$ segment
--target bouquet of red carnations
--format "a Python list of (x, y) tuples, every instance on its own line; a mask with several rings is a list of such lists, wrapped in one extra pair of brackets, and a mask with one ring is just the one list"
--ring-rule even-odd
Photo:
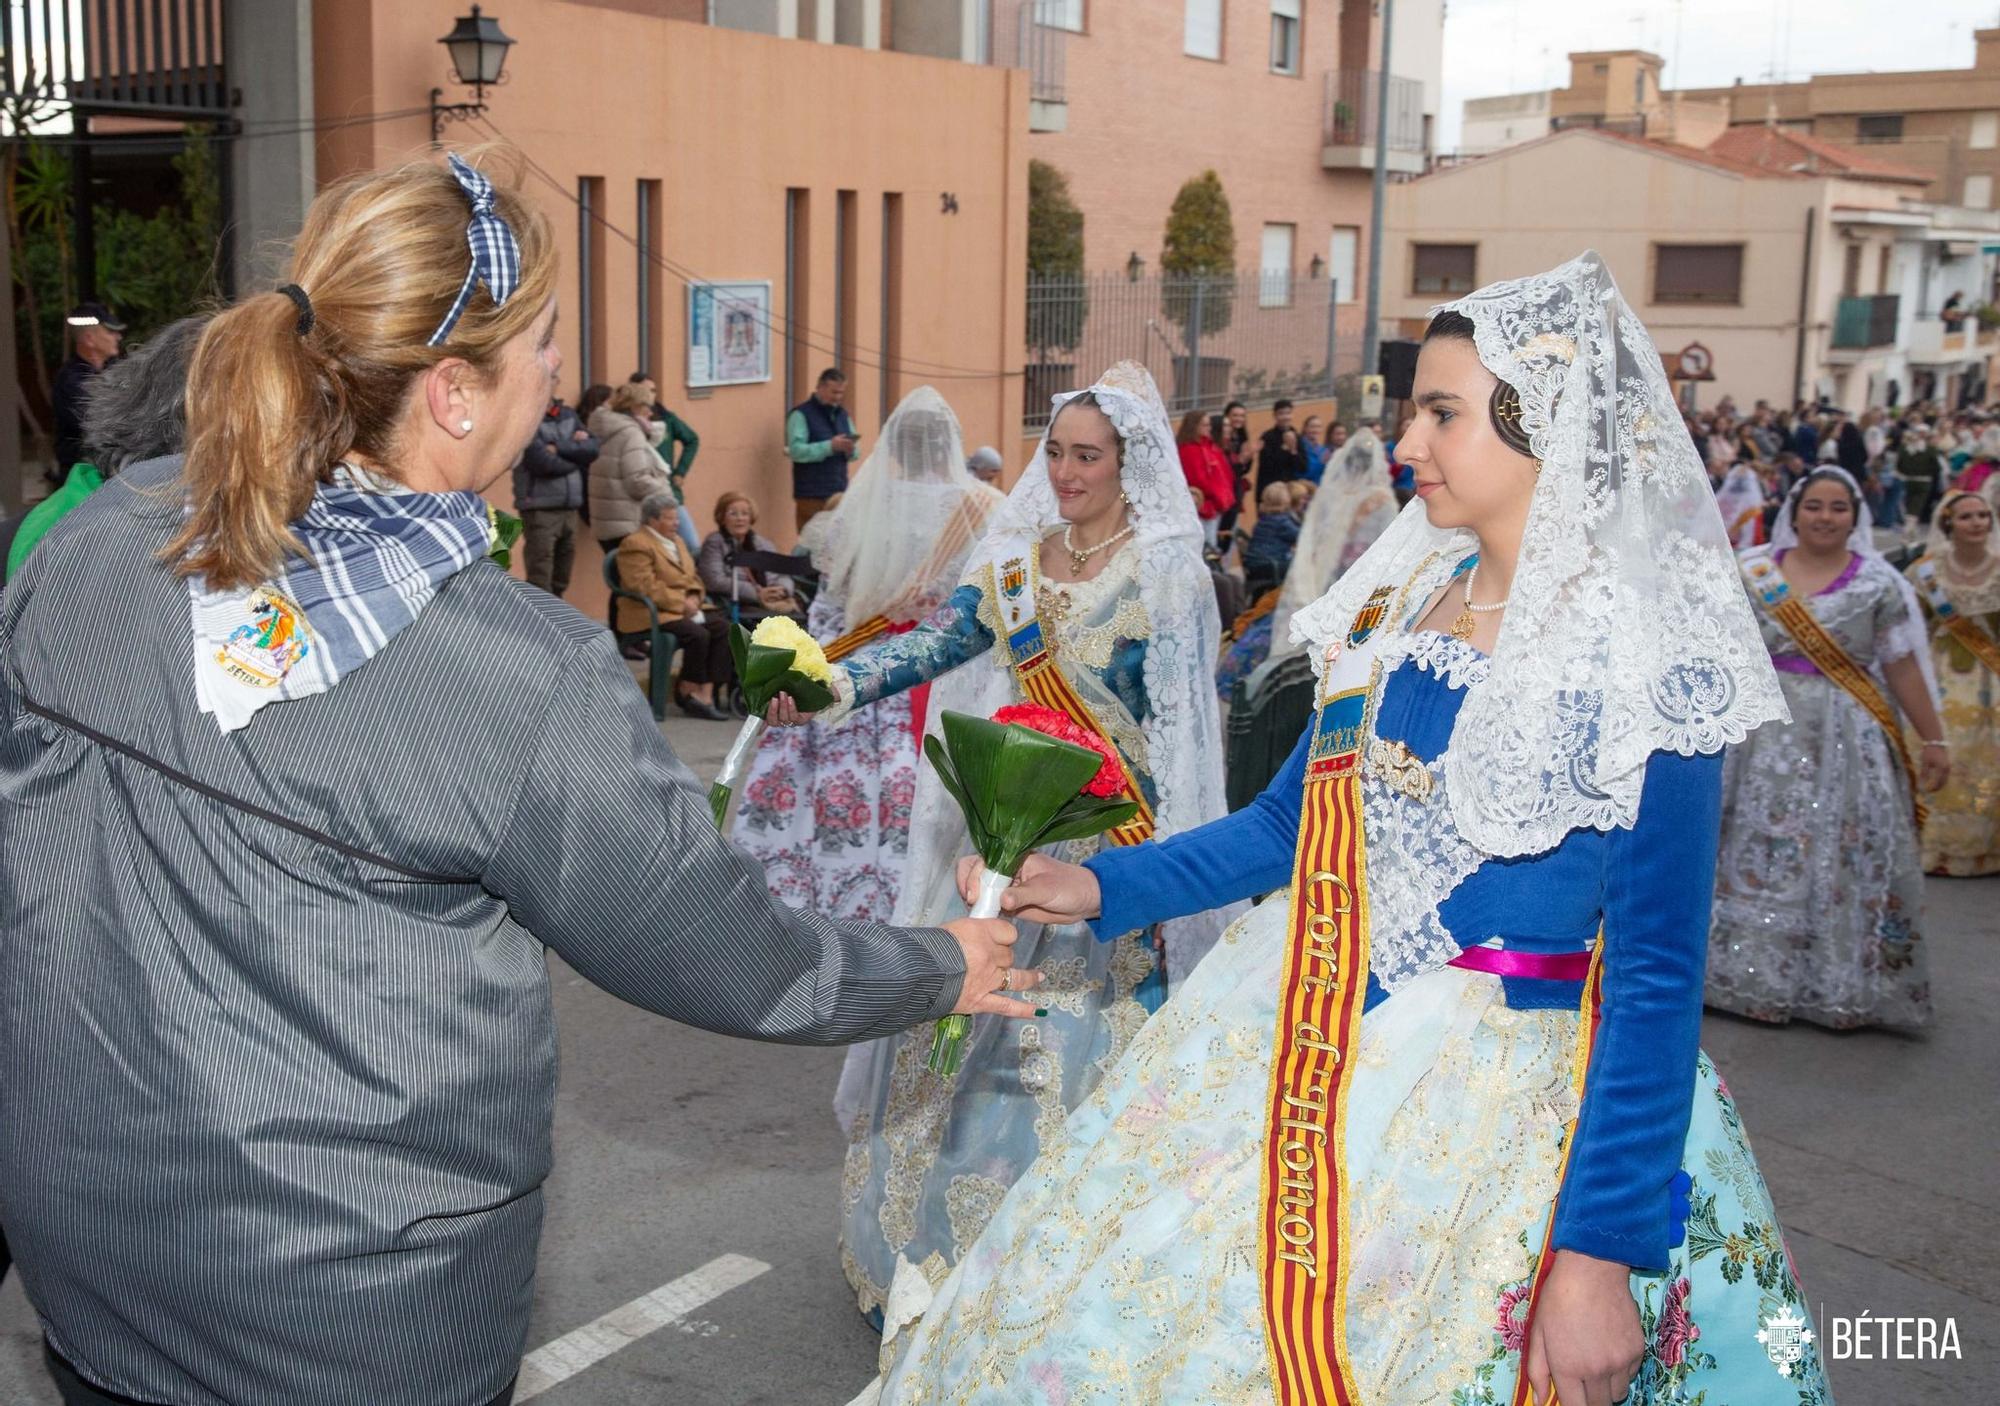
[[(1056, 709), (1034, 703), (1003, 707), (989, 721), (946, 710), (940, 717), (941, 736), (925, 737), (924, 752), (964, 815), (973, 847), (985, 865), (971, 917), (998, 917), (1001, 896), (1028, 854), (1045, 845), (1099, 834), (1126, 822), (1138, 811), (1136, 802), (1117, 799), (1126, 785), (1123, 765), (1109, 743)], [(939, 1020), (928, 1067), (947, 1078), (957, 1073), (970, 1017), (954, 1015)]]

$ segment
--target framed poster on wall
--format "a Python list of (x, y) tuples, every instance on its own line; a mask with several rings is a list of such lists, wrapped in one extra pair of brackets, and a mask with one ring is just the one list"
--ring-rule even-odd
[(688, 288), (687, 386), (697, 388), (753, 383), (771, 380), (771, 281), (751, 281), (691, 283)]

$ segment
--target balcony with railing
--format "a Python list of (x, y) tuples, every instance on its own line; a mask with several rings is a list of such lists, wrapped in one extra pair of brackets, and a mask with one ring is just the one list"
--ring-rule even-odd
[(1418, 80), (1395, 76), (1389, 77), (1386, 107), (1381, 102), (1379, 71), (1342, 69), (1326, 73), (1323, 108), (1322, 167), (1329, 170), (1374, 170), (1377, 133), (1386, 128), (1386, 169), (1393, 174), (1421, 174), (1425, 161), (1425, 128), (1423, 108), (1423, 84)]
[(1899, 294), (1842, 297), (1837, 304), (1831, 346), (1833, 351), (1856, 353), (1895, 345), (1900, 306)]
[(1026, 69), (1030, 76), (1030, 129), (1034, 131), (1066, 131), (1067, 121), (1066, 86), (1066, 46), (1069, 33), (1066, 0), (992, 0), (989, 57), (995, 65)]

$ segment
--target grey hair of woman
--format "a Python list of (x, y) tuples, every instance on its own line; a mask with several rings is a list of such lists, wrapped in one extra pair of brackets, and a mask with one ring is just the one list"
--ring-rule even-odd
[(659, 519), (663, 514), (670, 518), (677, 516), (680, 504), (676, 496), (668, 492), (654, 492), (646, 496), (640, 503), (640, 519), (642, 524), (650, 524)]
[(89, 459), (106, 479), (135, 464), (182, 452), (185, 443), (188, 369), (201, 333), (210, 319), (206, 313), (182, 318), (166, 326), (129, 354), (107, 365), (92, 381), (83, 423), (83, 439)]

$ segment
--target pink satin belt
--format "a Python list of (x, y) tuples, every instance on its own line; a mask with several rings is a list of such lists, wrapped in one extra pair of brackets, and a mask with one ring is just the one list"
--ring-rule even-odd
[(1579, 982), (1587, 978), (1591, 957), (1590, 950), (1556, 953), (1509, 950), (1476, 945), (1463, 951), (1448, 964), (1463, 969), (1507, 977)]

